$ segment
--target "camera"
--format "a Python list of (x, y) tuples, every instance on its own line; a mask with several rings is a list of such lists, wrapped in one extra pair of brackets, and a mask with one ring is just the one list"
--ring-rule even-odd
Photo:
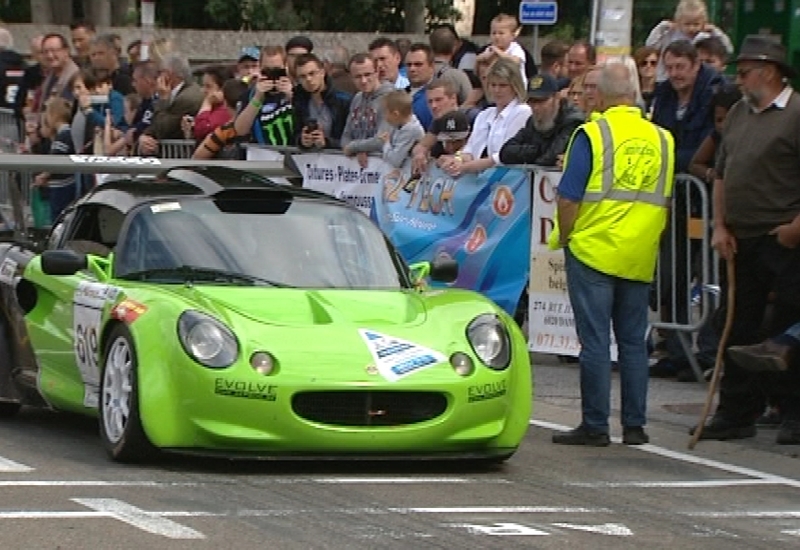
[(264, 78), (275, 81), (288, 76), (288, 74), (285, 68), (267, 68), (261, 68), (261, 74)]
[(309, 132), (313, 132), (319, 129), (318, 121), (316, 119), (308, 119), (305, 125), (306, 129)]

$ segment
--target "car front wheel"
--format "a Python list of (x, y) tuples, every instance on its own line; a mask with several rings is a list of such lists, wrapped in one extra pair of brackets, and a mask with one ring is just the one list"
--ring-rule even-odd
[(105, 349), (100, 392), (100, 432), (104, 445), (112, 459), (121, 462), (135, 462), (146, 459), (154, 450), (142, 428), (138, 407), (139, 402), (137, 377), (138, 371), (137, 356), (130, 332), (125, 325), (119, 324), (112, 329)]

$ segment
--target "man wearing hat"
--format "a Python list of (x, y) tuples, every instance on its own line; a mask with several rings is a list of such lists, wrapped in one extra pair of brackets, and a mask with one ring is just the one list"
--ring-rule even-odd
[(531, 78), (528, 85), (528, 104), (531, 108), (532, 114), (525, 126), (512, 138), (504, 144), (500, 152), (500, 160), (504, 165), (531, 164), (543, 166), (555, 166), (560, 156), (564, 154), (572, 134), (586, 119), (585, 115), (559, 94), (559, 85), (556, 79), (548, 73), (542, 73)]
[(259, 63), (260, 51), (258, 47), (252, 46), (242, 48), (237, 61), (235, 78), (242, 80), (247, 81), (253, 76), (257, 76), (259, 72)]
[[(744, 39), (736, 64), (737, 83), (743, 92), (743, 99), (732, 107), (725, 122), (713, 189), (714, 225), (712, 244), (725, 261), (735, 261), (735, 299), (734, 318), (728, 346), (752, 345), (758, 341), (770, 291), (775, 293), (774, 312), (769, 321), (765, 336), (775, 336), (800, 319), (800, 128), (800, 98), (787, 82), (795, 73), (787, 61), (784, 47), (766, 36), (752, 35)], [(800, 369), (796, 363), (785, 371), (755, 374), (755, 364), (727, 354), (724, 374), (720, 384), (718, 409), (702, 432), (701, 439), (739, 439), (756, 435), (755, 420), (764, 409), (766, 392), (777, 399), (784, 420), (777, 437), (777, 444), (800, 444)]]

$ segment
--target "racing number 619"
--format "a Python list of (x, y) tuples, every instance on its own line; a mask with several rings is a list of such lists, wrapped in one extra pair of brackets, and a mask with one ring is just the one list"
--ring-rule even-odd
[(98, 341), (96, 327), (87, 327), (79, 323), (76, 328), (75, 342), (76, 348), (76, 352), (81, 363), (96, 366), (97, 362)]

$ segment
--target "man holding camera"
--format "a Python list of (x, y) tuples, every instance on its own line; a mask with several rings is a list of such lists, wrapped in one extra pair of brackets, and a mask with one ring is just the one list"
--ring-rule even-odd
[(282, 47), (266, 46), (261, 50), (260, 75), (248, 92), (242, 103), (244, 107), (236, 118), (234, 125), (237, 135), (242, 136), (251, 135), (251, 142), (274, 146), (287, 146), (293, 144), (295, 133), (294, 109), (292, 104), (293, 86), (286, 67), (286, 55)]
[(295, 74), (299, 84), (294, 95), (293, 103), (296, 119), (295, 143), (305, 149), (339, 148), (341, 138), (347, 119), (352, 98), (349, 94), (336, 89), (325, 71), (322, 61), (316, 55), (308, 53), (298, 56), (295, 60)]

